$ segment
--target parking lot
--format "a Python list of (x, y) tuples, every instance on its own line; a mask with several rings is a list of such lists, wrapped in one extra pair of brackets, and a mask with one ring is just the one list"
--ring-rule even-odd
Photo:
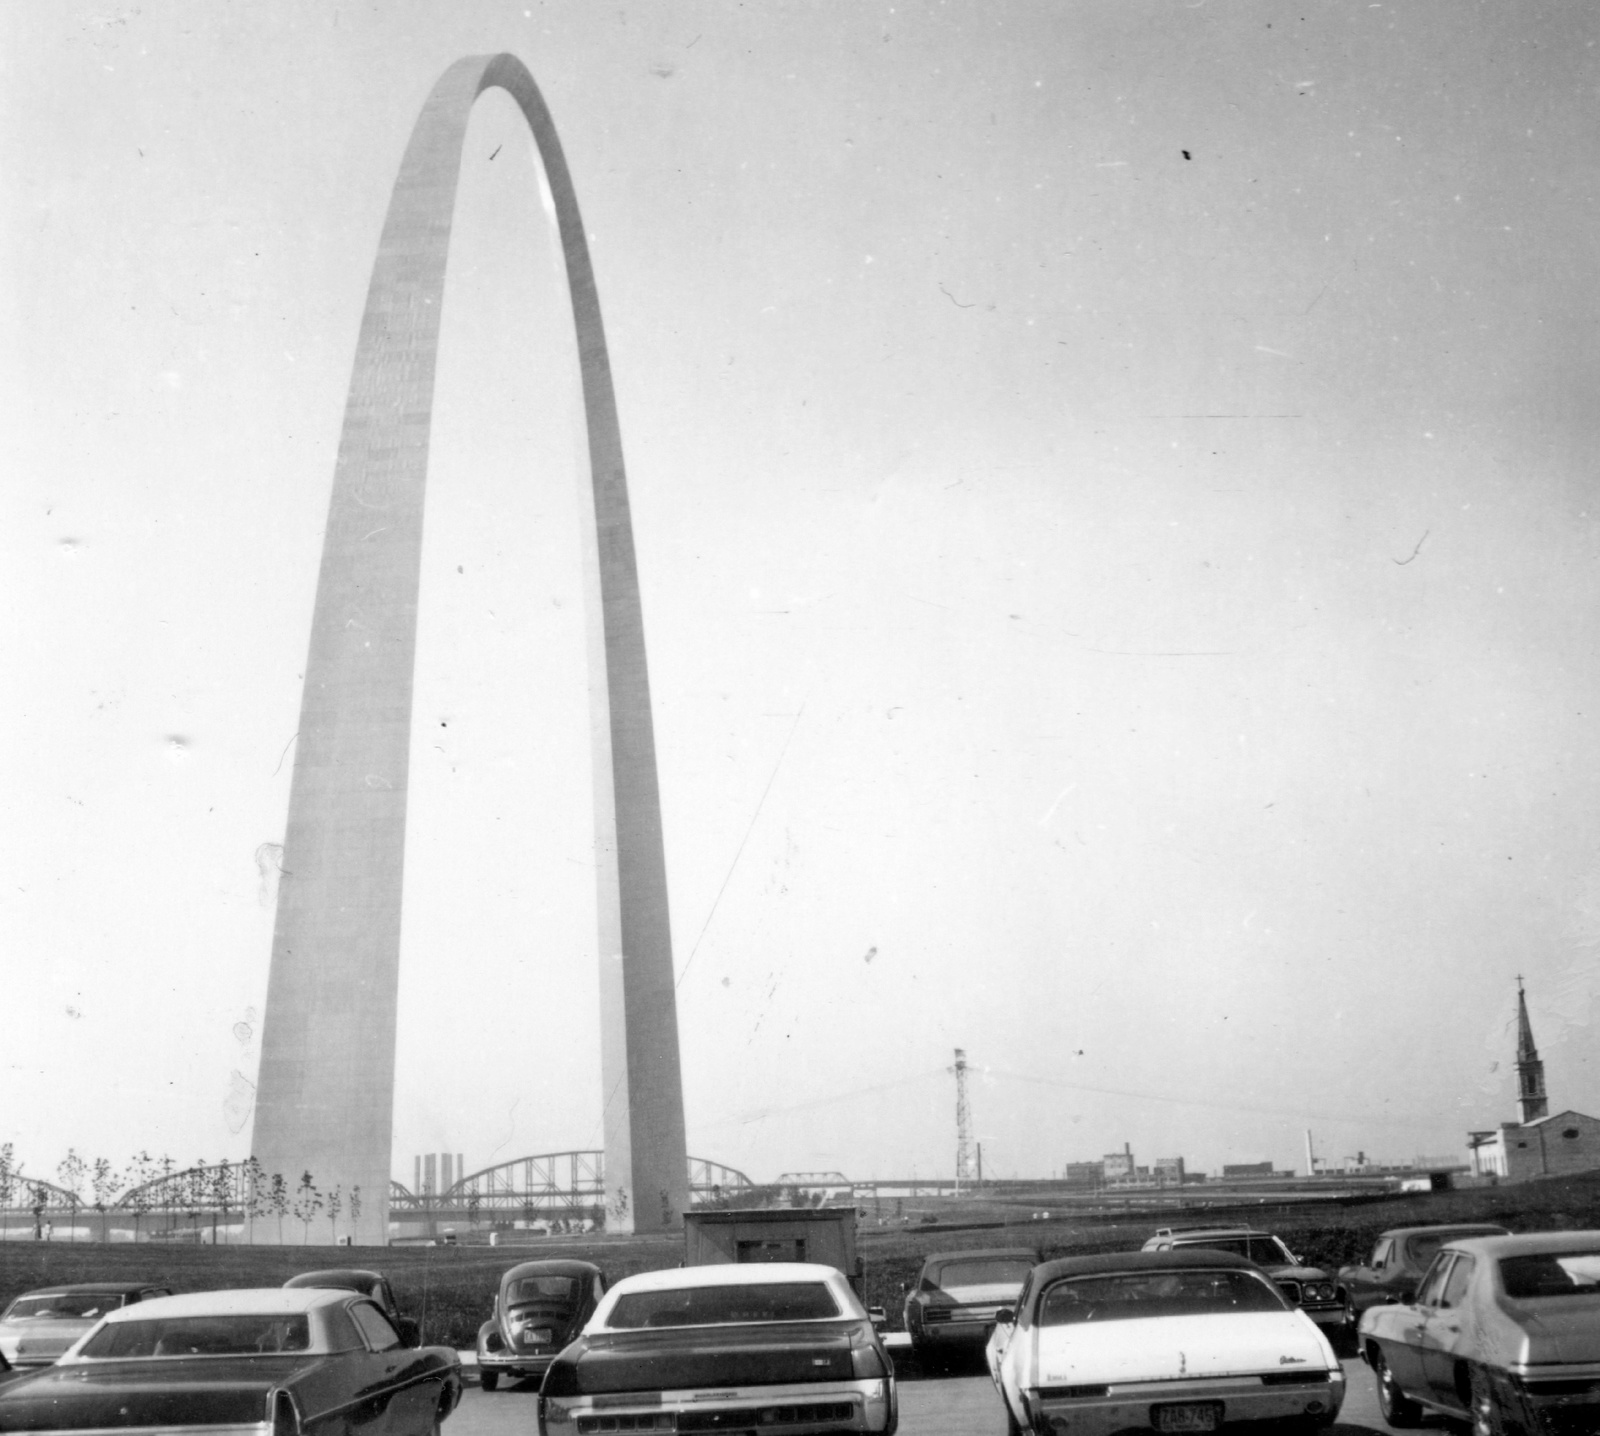
[[(1003, 1436), (1005, 1424), (997, 1394), (983, 1371), (923, 1376), (906, 1369), (900, 1383), (901, 1436)], [(490, 1395), (470, 1386), (462, 1406), (446, 1425), (447, 1436), (530, 1436), (536, 1388), (529, 1384), (504, 1388)], [(1348, 1395), (1340, 1420), (1330, 1429), (1333, 1436), (1368, 1436), (1391, 1431), (1379, 1415), (1371, 1372), (1360, 1360), (1346, 1359), (1343, 1364), (1348, 1384)], [(1443, 1432), (1450, 1428), (1435, 1418), (1424, 1425)]]

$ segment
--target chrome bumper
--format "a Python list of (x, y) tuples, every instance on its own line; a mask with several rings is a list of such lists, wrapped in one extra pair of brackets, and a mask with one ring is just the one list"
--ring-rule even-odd
[(1071, 1436), (1105, 1436), (1129, 1429), (1160, 1429), (1154, 1407), (1217, 1404), (1222, 1409), (1217, 1424), (1256, 1421), (1282, 1421), (1306, 1417), (1332, 1419), (1343, 1404), (1345, 1385), (1342, 1369), (1325, 1382), (1268, 1385), (1261, 1377), (1214, 1378), (1201, 1381), (1128, 1383), (1096, 1387), (1047, 1388), (1026, 1393), (1034, 1431)]
[(895, 1397), (892, 1379), (872, 1379), (715, 1390), (675, 1390), (658, 1393), (636, 1392), (539, 1399), (540, 1436), (595, 1436), (615, 1432), (693, 1433), (761, 1431), (791, 1436), (817, 1436), (838, 1432), (886, 1433), (894, 1429)]

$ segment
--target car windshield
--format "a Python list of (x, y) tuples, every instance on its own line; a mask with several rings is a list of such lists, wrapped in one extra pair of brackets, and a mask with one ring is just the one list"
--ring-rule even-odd
[(1066, 1279), (1048, 1287), (1041, 1299), (1038, 1325), (1049, 1326), (1095, 1321), (1146, 1319), (1158, 1317), (1277, 1311), (1285, 1310), (1284, 1301), (1268, 1281), (1248, 1270), (1185, 1269), (1177, 1271), (1137, 1271)]
[(1501, 1277), (1507, 1296), (1523, 1300), (1600, 1294), (1600, 1251), (1576, 1251), (1569, 1252), (1525, 1255), (1502, 1258), (1499, 1264)]
[(79, 1353), (82, 1358), (102, 1359), (212, 1355), (263, 1354), (305, 1351), (310, 1346), (308, 1317), (303, 1313), (293, 1314), (245, 1314), (175, 1317), (107, 1323), (91, 1336)]
[(607, 1327), (621, 1329), (673, 1326), (779, 1322), (837, 1318), (841, 1314), (834, 1296), (822, 1281), (792, 1282), (689, 1287), (627, 1293), (618, 1298), (607, 1320)]
[(43, 1318), (94, 1319), (123, 1305), (123, 1295), (115, 1292), (79, 1292), (41, 1294), (19, 1297), (5, 1313), (5, 1319)]
[(1031, 1269), (1032, 1263), (1024, 1259), (991, 1259), (946, 1262), (931, 1273), (927, 1284), (936, 1288), (949, 1288), (1005, 1284), (1020, 1285)]
[(570, 1305), (575, 1298), (577, 1282), (573, 1277), (544, 1275), (517, 1278), (510, 1283), (506, 1298), (507, 1306), (533, 1302), (557, 1302)]

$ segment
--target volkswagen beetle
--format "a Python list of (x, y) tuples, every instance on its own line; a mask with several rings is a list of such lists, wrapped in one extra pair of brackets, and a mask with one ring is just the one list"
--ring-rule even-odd
[(494, 1391), (502, 1377), (509, 1379), (542, 1377), (557, 1353), (576, 1337), (606, 1291), (605, 1277), (597, 1266), (578, 1260), (537, 1260), (518, 1264), (503, 1274), (490, 1318), (480, 1326), (475, 1344), (480, 1383), (484, 1391)]

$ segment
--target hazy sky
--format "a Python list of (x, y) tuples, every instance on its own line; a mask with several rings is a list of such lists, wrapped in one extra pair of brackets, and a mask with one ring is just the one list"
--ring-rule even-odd
[[(40, 1174), (66, 1152), (244, 1155), (304, 660), (338, 429), (376, 240), (406, 137), (433, 82), (460, 55), (512, 51), (532, 69), (557, 120), (589, 231), (618, 385), (656, 707), (690, 1150), (769, 1180), (784, 1170), (948, 1174), (955, 1154), (952, 1048), (966, 1048), (987, 1175), (1043, 1174), (1131, 1143), (1138, 1158), (1302, 1163), (1306, 1127), (1326, 1157), (1462, 1154), (1466, 1131), (1512, 1118), (1515, 975), (1525, 974), (1553, 1106), (1600, 1112), (1593, 1020), (1600, 965), (1596, 478), (1600, 152), (1593, 139), (1600, 16), (1562, 3), (916, 3), (76, 3), (0, 6), (0, 376), (6, 477), (0, 531), (6, 605), (0, 1134)], [(597, 996), (572, 335), (530, 139), (507, 97), (488, 95), (469, 129), (446, 302), (423, 583), (404, 923), (395, 1174), (420, 1150), (462, 1151), (469, 1165), (600, 1143)]]

